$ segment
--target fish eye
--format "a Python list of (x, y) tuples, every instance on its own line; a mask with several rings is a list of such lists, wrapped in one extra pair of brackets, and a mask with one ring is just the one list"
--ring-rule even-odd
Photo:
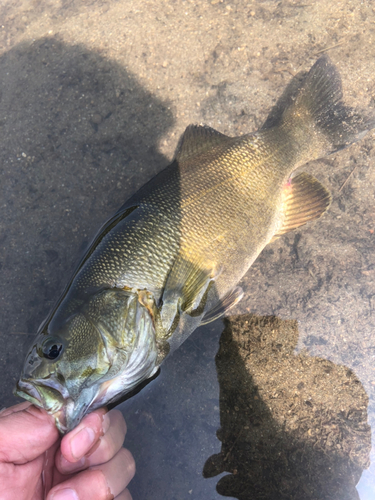
[(53, 360), (57, 359), (61, 353), (63, 348), (63, 344), (61, 342), (57, 342), (51, 339), (52, 340), (49, 340), (43, 345), (42, 350), (43, 356), (48, 359)]

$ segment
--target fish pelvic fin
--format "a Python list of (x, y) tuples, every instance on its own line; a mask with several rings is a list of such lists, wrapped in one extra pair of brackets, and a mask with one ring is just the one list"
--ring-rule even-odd
[(210, 310), (205, 313), (201, 321), (200, 325), (204, 325), (214, 321), (219, 318), (223, 316), (241, 300), (244, 294), (243, 288), (237, 286), (232, 290), (223, 298)]
[(318, 59), (309, 72), (296, 74), (273, 109), (260, 131), (266, 133), (277, 128), (278, 132), (284, 138), (278, 137), (282, 142), (297, 153), (296, 163), (301, 164), (322, 157), (340, 150), (363, 138), (367, 132), (375, 126), (375, 116), (368, 117), (354, 109), (345, 105), (342, 100), (343, 96), (341, 79), (340, 74), (326, 54)]
[(289, 181), (284, 187), (283, 194), (282, 225), (275, 234), (271, 240), (271, 242), (286, 233), (306, 224), (306, 223), (322, 216), (329, 207), (331, 202), (331, 196), (329, 191), (316, 179), (312, 176), (306, 173), (301, 173)]

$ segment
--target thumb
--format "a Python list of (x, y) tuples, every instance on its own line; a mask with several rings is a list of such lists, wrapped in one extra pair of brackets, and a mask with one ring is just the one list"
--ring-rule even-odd
[(0, 413), (0, 462), (7, 463), (24, 464), (33, 460), (39, 456), (52, 446), (59, 438), (59, 434), (52, 417), (43, 410), (38, 408), (33, 405), (27, 405), (27, 403), (22, 403), (6, 410)]

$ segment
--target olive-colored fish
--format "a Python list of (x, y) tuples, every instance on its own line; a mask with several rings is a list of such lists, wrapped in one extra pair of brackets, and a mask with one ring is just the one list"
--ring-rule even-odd
[(365, 118), (343, 104), (340, 76), (327, 57), (321, 57), (309, 72), (294, 78), (260, 130), (252, 134), (231, 138), (207, 127), (189, 126), (182, 137), (173, 163), (135, 194), (108, 222), (97, 235), (55, 308), (41, 327), (27, 357), (16, 393), (52, 413), (61, 432), (73, 429), (86, 413), (117, 399), (154, 374), (169, 351), (175, 349), (200, 325), (216, 319), (241, 299), (242, 291), (237, 284), (265, 246), (275, 238), (322, 215), (330, 203), (330, 194), (315, 178), (303, 172), (291, 178), (292, 171), (309, 161), (337, 151), (362, 138), (374, 125), (374, 120)]

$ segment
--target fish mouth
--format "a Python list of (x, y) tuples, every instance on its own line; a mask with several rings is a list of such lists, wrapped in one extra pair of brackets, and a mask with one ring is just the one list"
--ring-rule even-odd
[(75, 400), (70, 396), (66, 388), (53, 378), (45, 379), (28, 380), (21, 378), (17, 384), (14, 394), (23, 398), (29, 401), (35, 405), (45, 410), (54, 417), (56, 427), (62, 435), (73, 429), (79, 423), (90, 407), (97, 394), (97, 386), (82, 390), (79, 398)]
[(20, 397), (29, 401), (36, 406), (44, 408), (40, 393), (36, 389), (32, 384), (24, 380), (20, 379), (17, 383), (14, 393), (15, 395)]
[(33, 380), (32, 382), (21, 378), (17, 383), (14, 394), (30, 402), (36, 406), (44, 409), (53, 416), (57, 427), (61, 433), (65, 433), (66, 429), (66, 416), (67, 400), (70, 399), (65, 388), (58, 382), (52, 379)]

